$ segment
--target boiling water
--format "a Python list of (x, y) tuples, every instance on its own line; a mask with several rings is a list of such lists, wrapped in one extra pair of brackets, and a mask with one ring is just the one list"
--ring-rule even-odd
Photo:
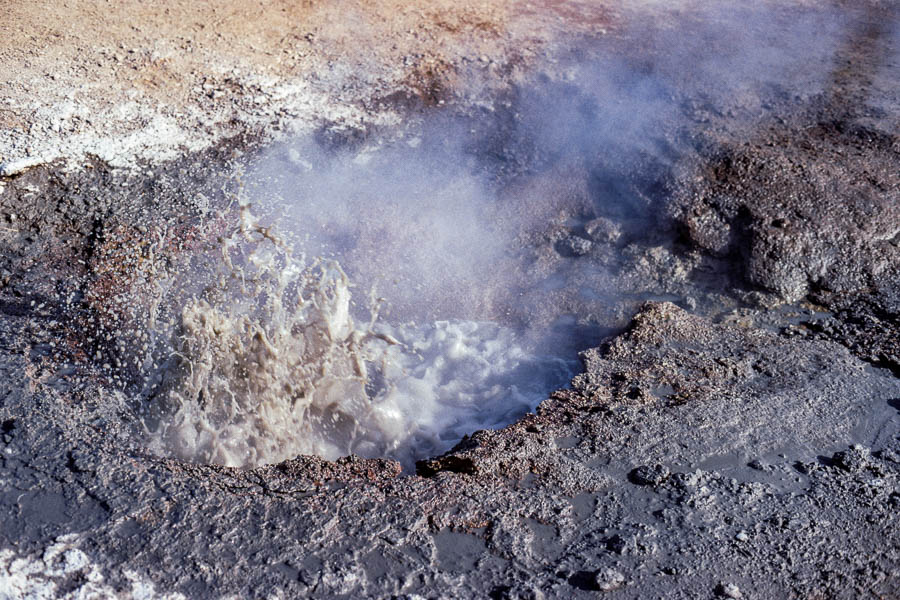
[(159, 340), (145, 370), (141, 401), (141, 419), (152, 448), (159, 453), (197, 462), (244, 466), (272, 463), (301, 454), (315, 454), (331, 459), (350, 454), (394, 457), (409, 467), (415, 459), (447, 450), (467, 432), (504, 425), (535, 406), (553, 389), (567, 383), (573, 364), (558, 358), (540, 356), (526, 349), (513, 330), (491, 323), (448, 319), (424, 324), (390, 324), (379, 318), (379, 300), (370, 297), (364, 307), (353, 304), (349, 279), (335, 260), (307, 259), (257, 221), (246, 205), (239, 208), (229, 234), (222, 234), (209, 252), (195, 256), (192, 265), (168, 288), (181, 291), (169, 296), (171, 318), (155, 326)]
[[(509, 248), (551, 248), (566, 235), (595, 217), (614, 218), (629, 236), (647, 236), (662, 218), (657, 210), (670, 176), (690, 167), (694, 152), (712, 141), (694, 137), (714, 115), (739, 114), (755, 129), (771, 95), (807, 102), (832, 76), (831, 48), (840, 42), (828, 10), (795, 20), (793, 12), (707, 10), (710, 24), (687, 38), (663, 15), (657, 23), (639, 19), (641, 50), (633, 55), (586, 48), (585, 63), (553, 66), (560, 79), (490, 100), (482, 114), (457, 125), (451, 116), (430, 115), (419, 134), (400, 127), (389, 134), (395, 146), (382, 150), (370, 136), (351, 136), (345, 153), (328, 151), (313, 140), (294, 140), (283, 158), (261, 169), (263, 196), (277, 197), (287, 243), (260, 224), (245, 206), (222, 225), (221, 242), (197, 254), (180, 277), (155, 279), (160, 318), (135, 329), (151, 351), (120, 364), (140, 363), (138, 402), (152, 447), (194, 461), (246, 466), (275, 461), (299, 454), (393, 456), (405, 462), (446, 449), (464, 433), (509, 422), (568, 380), (573, 363), (537, 352), (533, 336), (493, 323), (505, 318), (548, 324), (565, 315), (621, 323), (622, 305), (608, 311), (603, 303), (619, 291), (604, 289), (613, 245), (598, 242), (597, 261), (576, 259), (559, 266), (546, 252), (510, 259)], [(655, 279), (658, 267), (642, 267), (626, 280)], [(466, 113), (482, 113), (475, 81)], [(585, 303), (561, 292), (582, 285)], [(367, 294), (374, 286), (389, 298), (383, 305)], [(498, 196), (490, 185), (506, 185)], [(636, 256), (630, 243), (622, 255)]]

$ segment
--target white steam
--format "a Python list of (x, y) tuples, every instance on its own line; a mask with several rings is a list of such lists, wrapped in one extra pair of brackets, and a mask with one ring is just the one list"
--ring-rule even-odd
[[(258, 160), (247, 187), (258, 222), (245, 205), (209, 253), (171, 285), (170, 313), (165, 346), (146, 375), (144, 423), (158, 451), (196, 461), (243, 466), (274, 462), (299, 454), (385, 456), (411, 461), (447, 449), (466, 432), (507, 424), (536, 405), (571, 376), (575, 344), (547, 346), (547, 324), (610, 310), (623, 291), (609, 287), (617, 279), (615, 256), (626, 244), (634, 256), (659, 222), (663, 177), (694, 149), (689, 137), (728, 117), (751, 130), (769, 117), (769, 102), (806, 102), (826, 88), (842, 27), (835, 11), (789, 6), (752, 7), (739, 3), (669, 8), (644, 2), (618, 35), (633, 38), (635, 52), (623, 52), (622, 45), (587, 44), (578, 57), (554, 64), (540, 83), (511, 90), (508, 97), (478, 104), (492, 108), (457, 118), (434, 113), (415, 126), (335, 150), (305, 138), (271, 151)], [(589, 223), (602, 223), (606, 234), (596, 235)], [(562, 260), (553, 245), (574, 255)]]
[(458, 320), (394, 326), (378, 320), (376, 305), (354, 311), (351, 307), (350, 283), (336, 261), (321, 259), (308, 261), (261, 224), (242, 205), (238, 227), (221, 239), (220, 259), (211, 254), (203, 277), (210, 282), (202, 292), (185, 298), (173, 329), (171, 357), (154, 376), (146, 396), (152, 408), (143, 419), (155, 450), (193, 461), (242, 466), (276, 462), (301, 454), (314, 454), (333, 459), (349, 454), (396, 457), (410, 467), (414, 459), (445, 450), (465, 434), (479, 428), (502, 425), (535, 406), (552, 389), (567, 382), (572, 364), (554, 357), (539, 357), (525, 349), (511, 330), (492, 324)]

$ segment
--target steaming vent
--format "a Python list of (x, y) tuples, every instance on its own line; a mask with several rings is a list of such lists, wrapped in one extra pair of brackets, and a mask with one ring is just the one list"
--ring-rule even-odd
[(316, 454), (332, 459), (349, 454), (396, 457), (404, 462), (444, 450), (473, 430), (506, 424), (535, 405), (570, 376), (571, 365), (558, 358), (540, 357), (525, 348), (511, 329), (493, 323), (462, 320), (439, 320), (424, 324), (392, 324), (379, 317), (377, 299), (362, 308), (353, 306), (350, 280), (337, 261), (321, 258), (307, 259), (256, 221), (246, 205), (240, 207), (239, 227), (221, 240), (221, 261), (207, 261), (205, 275), (215, 281), (185, 300), (173, 323), (171, 357), (160, 365), (148, 365), (145, 424), (155, 449), (189, 460), (237, 466), (271, 463), (302, 454)]
[[(691, 274), (718, 266), (678, 252), (676, 232), (660, 201), (675, 169), (690, 169), (702, 148), (716, 146), (714, 121), (738, 114), (751, 125), (765, 116), (764, 90), (793, 90), (796, 102), (808, 102), (828, 83), (828, 74), (811, 71), (791, 59), (809, 54), (807, 32), (834, 29), (825, 16), (796, 21), (786, 14), (781, 37), (771, 38), (769, 27), (746, 28), (741, 11), (734, 17), (713, 19), (702, 52), (665, 26), (656, 31), (654, 63), (587, 48), (570, 64), (555, 63), (553, 78), (466, 103), (465, 116), (432, 112), (421, 120), (335, 150), (321, 139), (296, 140), (255, 159), (242, 187), (225, 206), (202, 206), (192, 222), (176, 225), (147, 224), (134, 234), (141, 246), (122, 269), (99, 249), (93, 260), (96, 279), (85, 301), (95, 311), (85, 349), (109, 374), (108, 381), (134, 416), (142, 440), (158, 453), (198, 462), (251, 467), (303, 454), (387, 456), (405, 463), (447, 450), (465, 434), (510, 423), (568, 382), (578, 367), (577, 353), (625, 324), (640, 300), (676, 300), (699, 310), (722, 310), (725, 271), (698, 278)], [(816, 53), (827, 56), (834, 36), (828, 36)]]
[[(141, 264), (150, 264), (119, 302), (106, 302), (106, 318), (117, 339), (116, 376), (121, 385), (121, 402), (134, 407), (142, 437), (153, 452), (196, 462), (246, 467), (277, 462), (304, 453), (333, 459), (351, 454), (399, 459), (407, 468), (417, 459), (445, 451), (467, 433), (509, 424), (569, 381), (577, 366), (575, 351), (552, 355), (542, 349), (542, 332), (525, 326), (509, 307), (519, 255), (510, 248), (514, 232), (502, 223), (484, 179), (464, 165), (450, 169), (430, 150), (423, 161), (419, 138), (334, 155), (311, 142), (280, 148), (263, 158), (222, 208), (207, 210), (188, 226), (190, 239), (165, 260), (156, 255), (171, 243), (161, 231)], [(131, 303), (152, 299), (149, 319)]]

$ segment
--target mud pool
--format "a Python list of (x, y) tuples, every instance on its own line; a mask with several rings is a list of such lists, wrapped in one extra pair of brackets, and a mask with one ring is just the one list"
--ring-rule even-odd
[(296, 3), (264, 10), (243, 0), (215, 6), (184, 2), (100, 4), (90, 1), (47, 7), (13, 4), (0, 28), (0, 64), (9, 66), (0, 94), (0, 598), (595, 598), (890, 598), (900, 596), (900, 354), (900, 62), (896, 3), (549, 2)]

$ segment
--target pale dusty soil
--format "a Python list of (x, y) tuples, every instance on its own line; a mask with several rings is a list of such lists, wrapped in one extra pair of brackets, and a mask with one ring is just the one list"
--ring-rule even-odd
[(201, 150), (222, 137), (251, 130), (267, 133), (305, 129), (323, 119), (356, 126), (397, 120), (391, 106), (376, 101), (398, 91), (408, 92), (426, 104), (435, 103), (465, 75), (470, 94), (479, 94), (493, 86), (511, 81), (511, 71), (545, 54), (551, 41), (562, 32), (569, 36), (597, 33), (607, 27), (613, 13), (600, 3), (559, 2), (513, 5), (494, 2), (252, 2), (243, 0), (226, 4), (187, 2), (3, 2), (0, 26), (0, 63), (6, 67), (0, 94), (0, 161), (66, 158), (75, 166), (87, 155), (95, 155), (115, 165), (132, 165), (135, 159), (172, 159), (185, 150)]

